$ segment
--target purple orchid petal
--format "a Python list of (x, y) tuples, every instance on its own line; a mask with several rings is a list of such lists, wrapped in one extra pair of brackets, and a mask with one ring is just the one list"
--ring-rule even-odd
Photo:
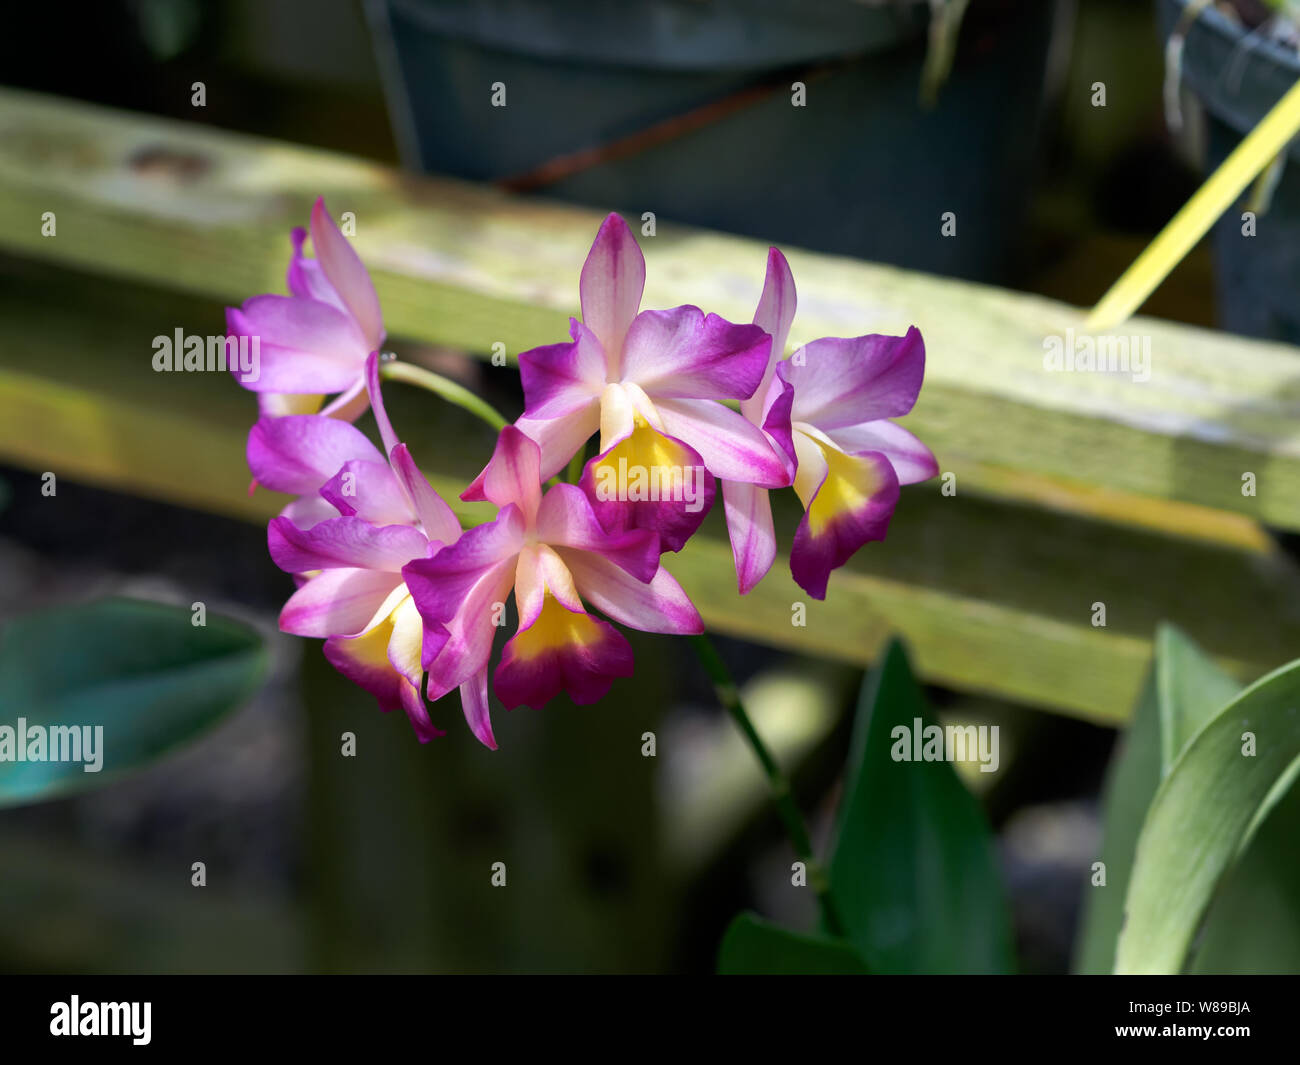
[(775, 246), (769, 249), (764, 286), (752, 322), (772, 336), (771, 353), (763, 379), (752, 398), (741, 402), (741, 409), (748, 419), (757, 424), (761, 421), (761, 402), (775, 371), (776, 365), (783, 357), (797, 305), (797, 297), (793, 276), (785, 256)]
[(352, 387), (360, 376), (367, 351), (364, 339), (353, 320), (331, 305), (317, 301), (274, 295), (263, 295), (250, 298), (239, 308), (227, 308), (228, 335), (256, 338), (259, 352), (259, 372), (256, 380), (246, 381), (236, 376), (243, 386), (257, 392), (305, 393), (324, 394), (342, 392)]
[(676, 437), (659, 433), (647, 424), (640, 424), (622, 439), (587, 463), (579, 483), (603, 529), (612, 535), (639, 529), (657, 534), (662, 551), (677, 552), (699, 528), (713, 503), (717, 483), (706, 469), (698, 452)]
[(422, 652), (424, 640), (424, 626), (412, 600), (407, 596), (390, 617), (390, 634), (386, 649), (388, 662), (395, 673), (400, 676), (399, 695), (401, 703), (420, 741), (424, 743), (444, 734), (431, 721), (421, 690), (423, 682)]
[(408, 497), (389, 465), (383, 462), (353, 460), (343, 464), (334, 476), (319, 488), (319, 494), (345, 516), (354, 516), (379, 525), (412, 525), (416, 518)]
[(354, 460), (383, 463), (383, 457), (365, 435), (351, 424), (319, 415), (291, 415), (279, 418), (261, 418), (251, 429), (247, 446), (247, 462), (256, 480), (271, 490), (298, 495), (313, 494), (347, 462)]
[(362, 380), (358, 380), (347, 390), (339, 394), (320, 410), (321, 414), (341, 420), (353, 422), (369, 407), (369, 398)]
[(421, 533), (407, 525), (376, 526), (356, 517), (340, 517), (319, 523), (307, 530), (300, 529), (281, 516), (272, 520), (268, 528), (268, 546), (274, 564), (289, 573), (305, 573), (311, 571), (353, 567), (397, 573), (410, 561), (425, 558), (429, 540)]
[(656, 407), (666, 433), (683, 441), (698, 453), (709, 472), (721, 479), (752, 483), (769, 488), (785, 487), (791, 483), (791, 476), (785, 461), (763, 432), (736, 412), (711, 400), (658, 400)]
[(792, 386), (774, 376), (768, 387), (768, 394), (764, 403), (761, 424), (764, 432), (779, 450), (778, 454), (785, 464), (787, 472), (792, 481), (797, 460), (792, 437), (791, 415), (794, 393)]
[(376, 615), (383, 607), (387, 599), (402, 583), (400, 575), (383, 571), (363, 569), (330, 569), (308, 580), (290, 598), (282, 610), (279, 621), (281, 630), (295, 635), (318, 638), (358, 635), (368, 630), (377, 620)]
[(346, 314), (350, 314), (345, 304), (321, 268), (319, 260), (307, 257), (303, 251), (308, 231), (301, 227), (295, 227), (291, 234), (293, 250), (286, 276), (286, 283), (291, 295), (305, 299), (312, 299), (329, 304)]
[[(365, 373), (365, 385), (385, 449), (388, 453), (392, 472), (409, 508), (416, 515), (429, 539), (447, 543), (455, 541), (461, 533), (460, 524), (449, 506), (433, 488), (416, 465), (406, 445), (399, 443), (383, 402), (379, 370), (379, 355), (372, 352), (367, 359)], [(363, 513), (370, 521), (378, 520)]]
[(741, 482), (725, 481), (723, 485), (724, 507), (740, 594), (747, 594), (771, 568), (776, 554), (776, 542), (768, 490)]
[(308, 529), (323, 521), (332, 519), (339, 516), (338, 509), (319, 495), (306, 495), (287, 504), (279, 514), (301, 529)]
[(743, 399), (752, 396), (763, 377), (771, 348), (771, 338), (755, 325), (735, 325), (713, 314), (706, 315), (694, 306), (681, 306), (669, 310), (641, 312), (626, 333), (621, 378), (639, 384), (652, 399), (675, 398)]
[(571, 341), (534, 348), (520, 354), (518, 360), (527, 413), (543, 419), (571, 414), (584, 404), (598, 397), (607, 380), (606, 352), (593, 332), (579, 320), (570, 318)]
[(604, 351), (594, 336), (581, 322), (571, 319), (572, 342), (531, 349), (518, 357), (525, 398), (525, 413), (515, 424), (541, 447), (541, 478), (548, 478), (562, 469), (599, 426), (599, 397), (605, 385), (606, 372)]
[(608, 534), (599, 522), (588, 498), (578, 486), (560, 483), (548, 490), (540, 505), (536, 528), (538, 540), (556, 547), (567, 547), (599, 553), (640, 581), (648, 582), (658, 569), (660, 551), (657, 537), (652, 531), (634, 530), (615, 535)]
[(632, 676), (634, 671), (632, 650), (626, 639), (609, 624), (583, 612), (572, 613), (551, 598), (545, 611), (535, 624), (519, 632), (506, 644), (494, 674), (494, 690), (508, 710), (523, 704), (539, 709), (563, 691), (578, 705), (589, 705), (606, 696), (614, 678)]
[[(438, 699), (487, 669), (494, 638), (515, 578), (515, 561), (513, 557), (486, 569), (467, 589), (446, 626), (449, 635), (444, 645), (431, 656), (426, 648), (424, 664), (429, 676), (428, 696), (432, 699)], [(423, 601), (413, 586), (412, 593), (428, 627), (431, 621), (423, 606), (434, 597), (426, 586)], [(433, 603), (442, 610), (442, 603)]]
[(834, 444), (847, 453), (878, 452), (886, 456), (894, 468), (900, 485), (919, 483), (938, 475), (939, 471), (938, 463), (931, 451), (915, 435), (893, 422), (880, 420), (828, 431), (826, 435)]
[(830, 572), (845, 563), (865, 543), (884, 539), (899, 495), (899, 482), (890, 461), (880, 453), (847, 455), (831, 447), (824, 447), (800, 432), (795, 436), (800, 468), (794, 485), (807, 510), (797, 529), (791, 551), (790, 568), (796, 582), (812, 597), (824, 600)]
[(568, 569), (553, 548), (533, 545), (520, 552), (515, 588), (520, 617), (520, 629), (506, 645), (494, 675), (494, 690), (508, 709), (525, 703), (538, 709), (564, 690), (579, 704), (594, 702), (605, 695), (614, 677), (632, 675), (632, 651), (625, 638), (609, 625), (585, 613)]
[(491, 726), (487, 673), (486, 668), (459, 686), (463, 712), (471, 731), (479, 741), (492, 750), (496, 750), (498, 746)]
[(318, 198), (313, 207), (311, 218), (311, 239), (317, 259), (328, 280), (350, 312), (364, 338), (365, 354), (380, 347), (385, 336), (379, 302), (370, 277), (360, 258), (329, 215), (322, 198)]
[(393, 429), (382, 398), (379, 369), (379, 352), (373, 351), (366, 356), (364, 367), (364, 385), (380, 433), (384, 454), (389, 455), (399, 442)]
[(850, 339), (828, 338), (813, 341), (778, 366), (777, 374), (794, 387), (795, 393), (791, 416), (794, 421), (811, 424), (825, 432), (870, 421), (906, 415), (914, 405), (923, 382), (925, 358), (924, 344), (919, 330), (912, 326), (902, 338), (875, 334)]
[(400, 706), (404, 709), (421, 743), (427, 742), (444, 734), (432, 724), (418, 688), (422, 677), (419, 665), (421, 638), (420, 620), (407, 597), (382, 621), (364, 634), (354, 637), (330, 637), (323, 646), (326, 658), (344, 675), (375, 696), (381, 709), (390, 711)]
[(394, 449), (391, 457), (393, 470), (415, 508), (416, 514), (428, 538), (446, 544), (454, 543), (461, 536), (461, 526), (452, 509), (432, 487), (414, 462), (405, 444), (398, 444)]
[(355, 637), (334, 636), (326, 640), (323, 648), (326, 659), (344, 676), (374, 696), (382, 710), (391, 711), (403, 705), (402, 689), (407, 683), (402, 675), (392, 668), (387, 656), (389, 625), (376, 627), (363, 635)]
[(642, 631), (675, 634), (689, 634), (703, 632), (703, 625), (699, 613), (676, 581), (666, 569), (660, 567), (648, 583), (643, 583), (599, 554), (558, 547), (557, 552), (572, 575), (579, 593), (594, 607), (617, 622)]
[(467, 530), (456, 542), (444, 547), (432, 557), (413, 561), (404, 567), (403, 575), (422, 615), (428, 621), (447, 623), (459, 614), (472, 588), (487, 572), (513, 560), (523, 545), (525, 528), (522, 516), (515, 505), (507, 505), (495, 520)]
[(599, 340), (610, 362), (611, 369), (617, 371), (625, 337), (638, 311), (645, 284), (645, 262), (642, 253), (625, 221), (616, 214), (610, 214), (601, 225), (581, 272), (580, 295), (583, 322)]
[(489, 500), (501, 508), (511, 504), (518, 506), (527, 525), (531, 527), (535, 520), (541, 496), (540, 451), (538, 445), (515, 426), (506, 426), (499, 434), (491, 460), (479, 476), (460, 497), (467, 501)]

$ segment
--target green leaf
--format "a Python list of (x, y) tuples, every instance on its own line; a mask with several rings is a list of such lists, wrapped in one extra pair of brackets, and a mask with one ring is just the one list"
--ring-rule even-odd
[(1236, 866), (1229, 870), (1211, 906), (1190, 970), (1194, 973), (1275, 974), (1300, 972), (1300, 824), (1300, 787), (1292, 786), (1265, 818)]
[(1084, 891), (1084, 912), (1076, 953), (1076, 972), (1088, 974), (1108, 974), (1113, 970), (1117, 940), (1123, 924), (1124, 905), (1141, 825), (1158, 786), (1161, 773), (1160, 710), (1154, 669), (1148, 677), (1133, 718), (1111, 761), (1104, 790), (1102, 817), (1102, 843), (1099, 859), (1105, 866), (1105, 885), (1093, 885), (1090, 880)]
[(946, 761), (894, 761), (894, 727), (933, 724), (901, 644), (891, 641), (878, 666), (863, 684), (854, 731), (843, 804), (830, 866), (832, 894), (850, 940), (874, 971), (885, 973), (1004, 973), (1013, 967), (1010, 928), (987, 823), (980, 807)]
[[(268, 661), (260, 634), (242, 623), (209, 614), (205, 626), (195, 626), (189, 609), (139, 601), (112, 599), (83, 605), (50, 609), (11, 621), (0, 635), (0, 806), (38, 800), (94, 786), (146, 764), (198, 736), (243, 702), (258, 686)], [(45, 754), (48, 759), (55, 726), (76, 727), (78, 740), (100, 734), (103, 744), (80, 750), (81, 761), (17, 760), (19, 718), (26, 727), (29, 745), (35, 727), (46, 737)], [(101, 759), (99, 772), (85, 771), (95, 758)]]
[[(1116, 973), (1176, 973), (1182, 970), (1192, 942), (1216, 890), (1256, 824), (1267, 821), (1267, 810), (1285, 795), (1279, 786), (1300, 756), (1300, 660), (1283, 667), (1250, 686), (1194, 735), (1158, 788), (1143, 825), (1126, 902), (1127, 915), (1117, 948)], [(1243, 754), (1244, 732), (1255, 736), (1255, 756)]]
[(1156, 641), (1156, 668), (1160, 713), (1160, 776), (1166, 776), (1188, 742), (1218, 711), (1239, 694), (1243, 685), (1219, 667), (1188, 636), (1175, 626), (1165, 623), (1158, 627)]
[(837, 975), (863, 975), (869, 972), (862, 960), (850, 947), (837, 940), (792, 932), (751, 914), (741, 914), (734, 919), (725, 934), (719, 951), (718, 972), (724, 975)]
[(1145, 816), (1161, 780), (1191, 736), (1240, 691), (1240, 685), (1211, 661), (1182, 631), (1167, 623), (1159, 628), (1155, 643), (1155, 661), (1132, 719), (1112, 761), (1104, 791), (1100, 861), (1105, 865), (1106, 884), (1085, 887), (1085, 908), (1077, 950), (1076, 971), (1097, 975), (1112, 972), (1139, 833)]

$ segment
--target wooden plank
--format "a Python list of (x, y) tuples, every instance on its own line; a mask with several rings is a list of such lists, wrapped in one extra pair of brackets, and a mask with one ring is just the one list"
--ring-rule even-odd
[[(730, 554), (718, 512), (671, 566), (714, 629), (770, 645), (859, 664), (871, 661), (888, 633), (900, 632), (909, 642), (925, 679), (1114, 723), (1129, 713), (1149, 657), (1151, 633), (1163, 617), (1178, 622), (1244, 677), (1287, 661), (1300, 641), (1300, 573), (1266, 541), (1212, 543), (985, 498), (961, 488), (950, 498), (934, 483), (906, 489), (887, 543), (868, 547), (834, 577), (826, 603), (811, 602), (791, 581), (784, 556), (754, 594), (737, 596)], [(60, 271), (28, 268), (0, 284), (0, 452), (22, 466), (252, 520), (266, 520), (283, 501), (267, 492), (248, 497), (242, 446), (254, 413), (253, 399), (220, 374), (154, 374), (149, 337), (177, 327), (200, 334), (221, 318), (219, 304), (118, 283), (72, 288)], [(438, 488), (471, 521), (483, 517), (484, 506), (460, 504), (455, 495), (487, 458), (493, 434), (460, 411), (410, 388), (391, 386), (387, 397), (395, 423)], [(798, 515), (792, 492), (776, 494), (778, 533), (787, 546)], [(1092, 627), (1092, 603), (1107, 604), (1107, 628)], [(796, 625), (796, 602), (806, 605), (806, 625)]]
[[(311, 199), (324, 193), (334, 213), (354, 212), (357, 244), (376, 278), (390, 333), (481, 354), (500, 341), (511, 352), (564, 337), (565, 316), (575, 310), (577, 272), (601, 213), (513, 197), (464, 183), (411, 177), (339, 155), (9, 90), (0, 90), (0, 248), (67, 266), (231, 301), (281, 287), (290, 226), (304, 221)], [(1081, 330), (1081, 312), (1050, 300), (790, 249), (802, 301), (793, 339), (897, 330), (915, 322), (926, 336), (929, 358), (926, 389), (908, 424), (925, 438), (963, 487), (1015, 498), (1052, 497), (1052, 504), (1100, 516), (1096, 488), (1108, 493), (1111, 516), (1177, 529), (1186, 515), (1160, 507), (1163, 500), (1220, 509), (1283, 527), (1300, 530), (1300, 363), (1293, 348), (1140, 318), (1123, 330), (1151, 346), (1151, 377), (1143, 383), (1121, 374), (1046, 372), (1044, 340)], [(680, 227), (660, 219), (657, 236), (643, 240), (649, 264), (648, 307), (693, 302), (744, 321), (750, 315), (761, 281), (765, 249), (758, 242)], [(47, 210), (57, 217), (57, 236), (41, 236), (41, 217)], [(1257, 475), (1257, 495), (1242, 495), (1244, 473)]]

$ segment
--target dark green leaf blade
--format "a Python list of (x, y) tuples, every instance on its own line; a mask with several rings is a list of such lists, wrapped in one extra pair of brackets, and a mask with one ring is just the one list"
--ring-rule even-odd
[(790, 931), (751, 914), (740, 914), (732, 922), (724, 936), (719, 952), (718, 973), (725, 975), (864, 975), (869, 971), (859, 956), (844, 943), (824, 937), (807, 935)]
[(933, 724), (901, 644), (892, 642), (864, 684), (856, 719), (843, 801), (830, 868), (831, 890), (850, 940), (874, 970), (883, 973), (991, 973), (1012, 970), (1010, 925), (987, 822), (979, 805), (946, 761), (894, 761), (892, 729)]
[[(265, 672), (268, 659), (261, 635), (242, 623), (208, 613), (205, 625), (195, 626), (189, 609), (134, 600), (110, 599), (77, 606), (54, 608), (11, 621), (0, 635), (0, 736), (7, 735), (12, 748), (17, 746), (20, 718), (30, 734), (38, 727), (48, 739), (58, 727), (73, 727), (90, 739), (102, 727), (101, 770), (86, 773), (87, 751), (82, 751), (82, 761), (19, 760), (16, 749), (0, 762), (0, 805), (34, 801), (98, 785), (152, 761), (212, 727), (254, 692)], [(63, 733), (64, 743), (75, 743), (70, 733)]]

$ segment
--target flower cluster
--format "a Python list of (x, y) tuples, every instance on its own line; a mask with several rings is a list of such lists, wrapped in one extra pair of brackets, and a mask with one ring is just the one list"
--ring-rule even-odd
[[(924, 349), (920, 334), (817, 339), (783, 358), (797, 302), (792, 273), (782, 253), (773, 248), (752, 324), (735, 324), (691, 306), (642, 311), (646, 261), (624, 220), (611, 214), (601, 226), (580, 275), (581, 320), (571, 319), (570, 340), (519, 354), (525, 413), (501, 431), (489, 462), (460, 498), (494, 504), (495, 518), (464, 531), (451, 507), (435, 492), (395, 433), (383, 404), (379, 350), (385, 336), (378, 298), (364, 265), (318, 199), (311, 216), (312, 258), (304, 255), (305, 231), (294, 230), (286, 296), (260, 295), (227, 312), (228, 331), (260, 339), (259, 416), (246, 450), (254, 482), (295, 497), (268, 526), (270, 556), (298, 585), (279, 618), (283, 631), (323, 639), (328, 661), (391, 709), (403, 707), (422, 742), (438, 735), (425, 704), (458, 688), (468, 726), (483, 744), (496, 748), (489, 712), (489, 674), (495, 633), (513, 596), (519, 623), (492, 671), (492, 690), (506, 707), (543, 705), (562, 691), (580, 704), (600, 700), (615, 678), (632, 675), (632, 650), (616, 624), (653, 633), (701, 633), (701, 616), (661, 560), (686, 545), (714, 502), (720, 480), (740, 593), (748, 593), (773, 565), (777, 548), (768, 492), (791, 486), (805, 508), (790, 550), (791, 575), (810, 596), (824, 598), (830, 573), (868, 541), (883, 539), (902, 486), (936, 475), (934, 456), (914, 436), (889, 420), (911, 411), (923, 381)], [(554, 476), (581, 457), (595, 435), (599, 445), (573, 485)], [(370, 405), (383, 450), (350, 423)]]

